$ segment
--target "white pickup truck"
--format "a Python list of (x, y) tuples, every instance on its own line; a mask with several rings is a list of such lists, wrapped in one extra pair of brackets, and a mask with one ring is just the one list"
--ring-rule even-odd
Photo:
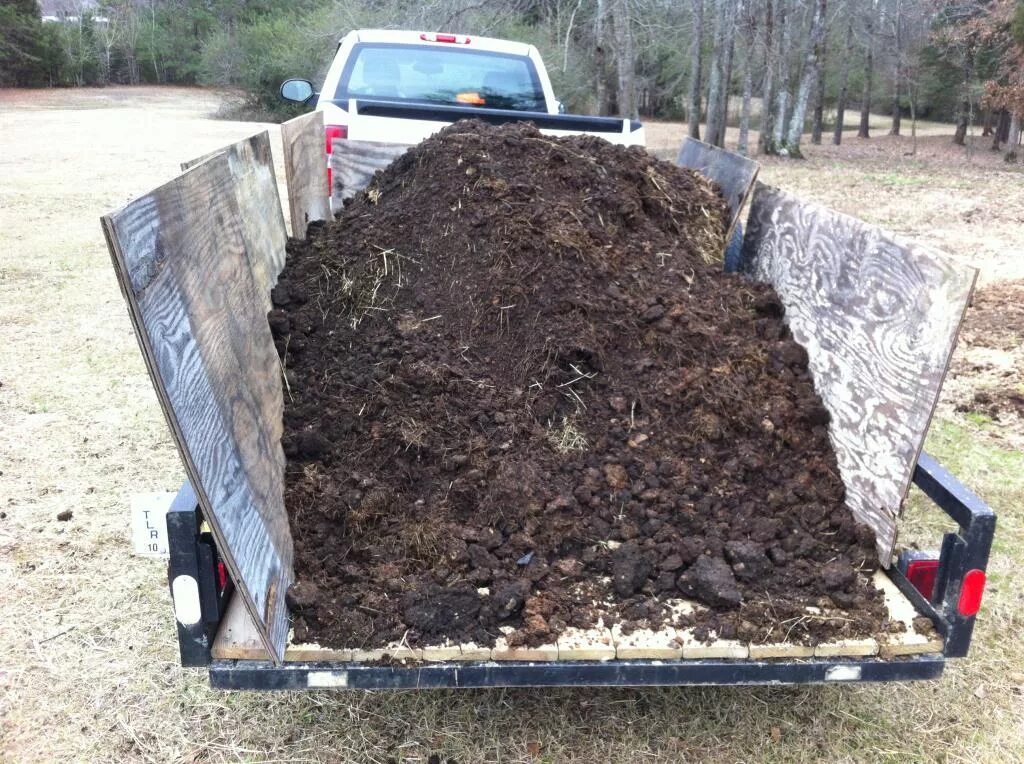
[[(365, 142), (402, 148), (413, 145), (459, 119), (475, 118), (494, 123), (531, 120), (545, 135), (592, 134), (622, 145), (645, 145), (644, 129), (639, 122), (626, 119), (565, 114), (561, 103), (555, 98), (547, 72), (536, 48), (525, 43), (452, 34), (385, 30), (355, 30), (343, 37), (319, 94), (308, 80), (288, 79), (280, 86), (283, 99), (311, 105), (324, 113), (327, 154), (332, 153), (337, 141)], [(385, 166), (394, 156), (394, 152), (360, 148), (358, 161), (363, 165)], [(333, 203), (355, 191), (351, 186), (340, 187), (337, 177), (331, 184)]]

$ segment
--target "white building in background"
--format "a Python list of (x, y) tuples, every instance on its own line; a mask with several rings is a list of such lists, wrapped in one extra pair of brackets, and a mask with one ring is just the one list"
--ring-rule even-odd
[(97, 14), (99, 6), (97, 0), (39, 0), (42, 22), (61, 23), (78, 23), (86, 13), (90, 14), (94, 23), (101, 24), (108, 24), (108, 18)]

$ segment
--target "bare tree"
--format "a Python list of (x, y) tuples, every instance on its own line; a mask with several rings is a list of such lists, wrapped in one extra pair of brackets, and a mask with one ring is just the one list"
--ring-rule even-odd
[(865, 44), (866, 48), (863, 89), (861, 102), (860, 121), (857, 137), (866, 139), (870, 137), (869, 131), (874, 69), (875, 28), (874, 23), (874, 13), (869, 10), (865, 27)]
[(953, 139), (953, 144), (962, 146), (966, 144), (966, 138), (968, 127), (973, 118), (973, 101), (971, 97), (971, 85), (974, 75), (974, 59), (973, 52), (969, 51), (964, 58), (962, 93), (957, 112), (956, 128)]
[(749, 153), (749, 129), (753, 82), (753, 72), (757, 48), (757, 16), (752, 1), (744, 3), (742, 17), (743, 21), (742, 26), (743, 38), (753, 42), (747, 46), (743, 67), (743, 86), (737, 149), (738, 153), (745, 156)]
[(611, 11), (613, 30), (614, 34), (617, 77), (617, 102), (619, 114), (624, 117), (634, 119), (638, 118), (638, 109), (636, 95), (636, 81), (635, 60), (629, 0), (612, 0)]
[(789, 68), (787, 54), (790, 50), (792, 33), (791, 32), (792, 21), (789, 11), (788, 0), (779, 0), (778, 7), (776, 35), (779, 41), (779, 47), (778, 54), (775, 58), (778, 69), (776, 95), (773, 119), (773, 130), (769, 153), (777, 153), (783, 142), (785, 135), (786, 120), (789, 103)]
[(894, 39), (893, 56), (894, 65), (893, 80), (892, 121), (889, 135), (898, 136), (901, 130), (901, 89), (903, 62), (903, 0), (895, 0), (893, 12)]
[(811, 22), (808, 47), (786, 140), (786, 148), (789, 156), (800, 157), (800, 141), (804, 126), (807, 106), (811, 90), (821, 77), (821, 66), (826, 27), (826, 10), (827, 0), (817, 0)]
[(825, 96), (826, 76), (825, 72), (827, 48), (827, 21), (826, 24), (826, 33), (823, 37), (819, 65), (819, 71), (816, 81), (815, 103), (812, 120), (811, 144), (820, 145), (822, 141)]
[(718, 125), (717, 140), (713, 142), (718, 146), (724, 146), (728, 117), (729, 93), (731, 85), (736, 35), (736, 24), (739, 8), (743, 0), (728, 0), (725, 31), (726, 44), (722, 68), (720, 107)]
[(705, 136), (705, 141), (710, 144), (717, 145), (721, 142), (721, 99), (724, 88), (723, 81), (724, 59), (726, 44), (725, 44), (727, 8), (734, 0), (717, 0), (714, 5), (715, 11), (714, 20), (713, 47), (710, 65), (707, 104), (707, 122)]
[(845, 113), (848, 97), (848, 82), (853, 46), (853, 34), (852, 21), (847, 26), (845, 50), (841, 60), (839, 84), (839, 90), (836, 109), (836, 118), (833, 135), (833, 145), (841, 145), (844, 125)]
[(764, 47), (765, 52), (764, 69), (764, 83), (762, 89), (761, 116), (759, 140), (759, 153), (767, 153), (770, 148), (770, 138), (773, 128), (773, 111), (771, 106), (774, 98), (774, 79), (776, 51), (776, 36), (774, 32), (774, 0), (765, 0), (765, 24)]
[(692, 138), (700, 140), (701, 85), (702, 73), (702, 53), (704, 6), (703, 0), (691, 0), (693, 15), (693, 23), (689, 101), (688, 107), (689, 113), (689, 122), (688, 135)]
[(597, 0), (595, 23), (595, 52), (594, 56), (595, 74), (595, 91), (598, 114), (606, 114), (608, 110), (607, 97), (607, 70), (605, 48), (605, 36), (604, 31), (606, 11), (604, 0)]

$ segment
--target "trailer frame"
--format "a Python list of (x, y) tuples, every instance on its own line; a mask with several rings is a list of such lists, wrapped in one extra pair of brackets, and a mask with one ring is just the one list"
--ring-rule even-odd
[(774, 659), (555, 661), (494, 661), (397, 664), (341, 662), (286, 662), (276, 666), (271, 661), (214, 659), (210, 652), (233, 590), (209, 529), (205, 526), (195, 492), (186, 480), (167, 513), (169, 551), (168, 578), (174, 596), (174, 582), (182, 577), (195, 579), (200, 613), (192, 604), (175, 607), (181, 666), (207, 667), (212, 687), (228, 690), (363, 689), (407, 689), (589, 686), (763, 685), (907, 681), (939, 678), (948, 659), (967, 656), (977, 615), (960, 612), (965, 580), (985, 574), (997, 518), (991, 508), (927, 453), (920, 454), (912, 480), (935, 505), (955, 522), (959, 530), (944, 535), (933, 589), (926, 597), (907, 577), (908, 566), (922, 555), (903, 554), (887, 573), (923, 617), (929, 618), (943, 638), (942, 653), (894, 657)]

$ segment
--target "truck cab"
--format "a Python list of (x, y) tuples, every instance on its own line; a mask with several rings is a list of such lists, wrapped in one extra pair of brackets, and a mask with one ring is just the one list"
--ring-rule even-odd
[[(460, 35), (405, 31), (357, 30), (348, 34), (342, 39), (317, 99), (316, 108), (323, 111), (326, 125), (348, 126), (348, 107), (351, 100), (371, 100), (416, 107), (443, 106), (463, 106), (537, 113), (559, 114), (560, 109), (540, 55), (534, 46), (516, 42)], [(367, 139), (384, 142), (415, 144), (438, 129), (427, 121), (393, 118), (376, 124), (371, 135), (348, 135), (353, 139)]]
[[(313, 106), (324, 115), (326, 154), (334, 154), (338, 140), (347, 142), (340, 149), (353, 157), (355, 163), (368, 167), (377, 161), (365, 144), (407, 147), (416, 144), (455, 121), (474, 118), (496, 123), (530, 121), (545, 134), (559, 136), (590, 134), (624, 146), (645, 145), (644, 129), (639, 122), (625, 119), (564, 114), (563, 106), (556, 98), (538, 49), (526, 43), (456, 34), (389, 30), (354, 30), (342, 38), (319, 93), (307, 79), (287, 79), (280, 88), (283, 99)], [(334, 207), (354, 191), (328, 181)], [(379, 161), (382, 167), (395, 157), (391, 152)]]

